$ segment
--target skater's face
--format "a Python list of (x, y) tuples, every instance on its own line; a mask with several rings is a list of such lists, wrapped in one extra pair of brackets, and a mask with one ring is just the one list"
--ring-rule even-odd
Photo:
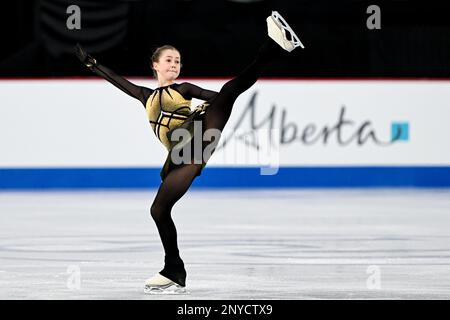
[(157, 62), (153, 62), (153, 68), (157, 73), (158, 79), (163, 80), (172, 81), (179, 77), (181, 65), (181, 59), (180, 54), (177, 50), (167, 49), (162, 52)]

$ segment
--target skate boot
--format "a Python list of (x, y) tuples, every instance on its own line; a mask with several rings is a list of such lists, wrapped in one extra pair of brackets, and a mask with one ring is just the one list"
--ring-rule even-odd
[(303, 45), (297, 36), (292, 29), (283, 18), (277, 11), (272, 11), (272, 14), (266, 19), (268, 27), (268, 33), (271, 38), (285, 50), (289, 52), (293, 51), (295, 48), (300, 46), (304, 49)]
[(149, 294), (186, 294), (187, 292), (185, 286), (182, 286), (167, 278), (159, 273), (151, 278), (145, 281), (144, 293)]

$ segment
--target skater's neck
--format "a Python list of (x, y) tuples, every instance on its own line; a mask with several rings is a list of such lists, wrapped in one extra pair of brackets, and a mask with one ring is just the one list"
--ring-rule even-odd
[(173, 84), (174, 84), (174, 80), (168, 80), (160, 79), (162, 80), (158, 80), (159, 87), (164, 87), (169, 86)]

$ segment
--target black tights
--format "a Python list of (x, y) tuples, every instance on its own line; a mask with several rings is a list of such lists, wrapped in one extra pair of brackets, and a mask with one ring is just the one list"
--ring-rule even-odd
[[(151, 214), (157, 226), (161, 238), (165, 253), (165, 264), (164, 268), (160, 273), (164, 276), (185, 287), (186, 273), (177, 245), (177, 235), (176, 228), (171, 216), (172, 209), (175, 204), (187, 191), (200, 170), (202, 165), (192, 164), (188, 164), (177, 168), (170, 172), (161, 184), (151, 208)], [(217, 96), (212, 99), (205, 113), (203, 122), (206, 129), (217, 129), (222, 131), (230, 117), (233, 105), (239, 95), (252, 86), (257, 80), (268, 63), (274, 58), (282, 54), (283, 49), (270, 39), (268, 39), (261, 48), (256, 58), (241, 74), (224, 84)]]

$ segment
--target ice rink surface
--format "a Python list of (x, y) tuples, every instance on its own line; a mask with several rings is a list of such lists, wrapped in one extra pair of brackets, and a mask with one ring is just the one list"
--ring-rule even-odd
[(291, 299), (450, 299), (450, 190), (395, 189), (339, 190), (248, 190), (208, 191), (194, 189), (189, 191), (174, 208), (173, 215), (178, 231), (179, 246), (188, 271), (187, 286), (190, 295), (144, 295), (143, 282), (163, 267), (163, 251), (156, 228), (149, 214), (149, 209), (156, 191), (0, 192), (0, 299)]

